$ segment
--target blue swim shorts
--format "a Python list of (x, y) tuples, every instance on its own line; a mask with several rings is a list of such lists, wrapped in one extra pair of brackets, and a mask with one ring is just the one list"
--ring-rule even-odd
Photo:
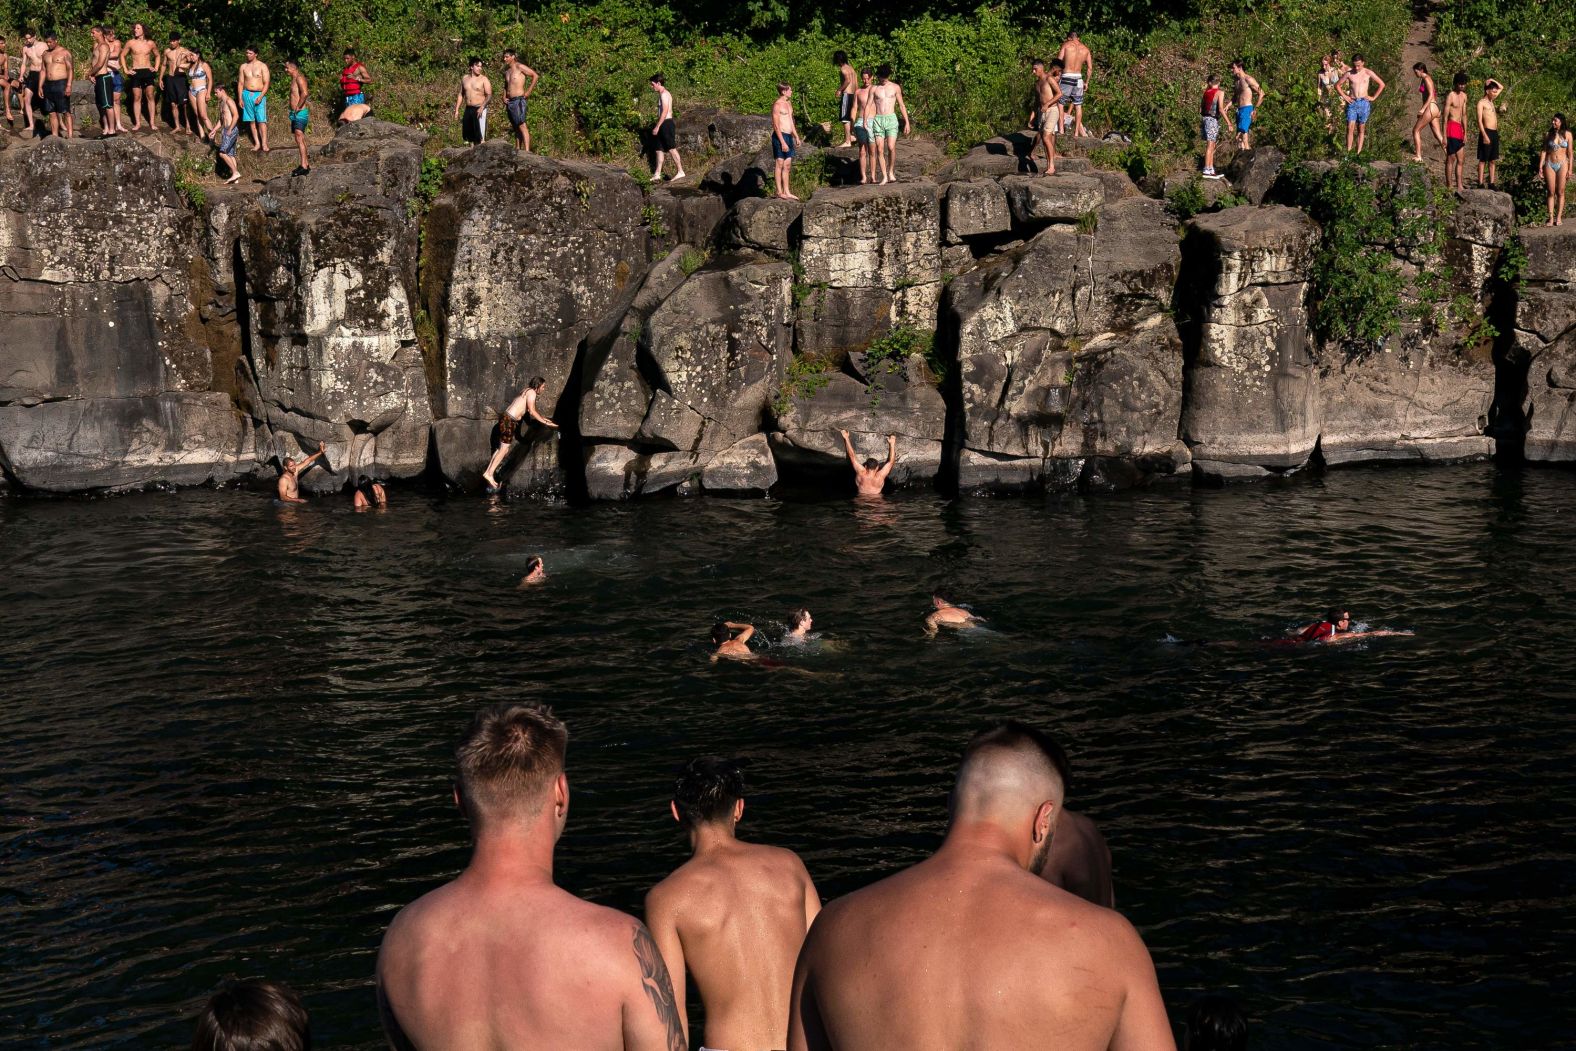
[(267, 123), (266, 102), (266, 95), (262, 92), (243, 88), (242, 95), (242, 121), (249, 123)]
[(1368, 122), (1371, 111), (1371, 99), (1360, 98), (1352, 100), (1348, 105), (1346, 111), (1347, 122), (1352, 123), (1364, 124)]
[(1243, 105), (1238, 108), (1236, 120), (1236, 129), (1239, 133), (1244, 134), (1248, 133), (1251, 129), (1254, 110), (1254, 106), (1250, 105)]
[(794, 135), (780, 135), (774, 134), (772, 138), (773, 158), (777, 160), (792, 160), (795, 155), (796, 141)]

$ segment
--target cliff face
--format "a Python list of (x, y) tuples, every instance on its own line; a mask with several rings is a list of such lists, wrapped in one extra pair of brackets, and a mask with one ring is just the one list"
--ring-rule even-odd
[[(174, 169), (131, 139), (19, 142), (0, 151), (0, 468), (13, 487), (60, 492), (272, 476), (279, 458), (326, 443), (329, 463), (302, 478), (314, 490), (337, 490), (359, 474), (406, 479), (433, 469), (458, 486), (474, 488), (494, 446), (498, 413), (533, 375), (548, 380), (540, 406), (564, 431), (530, 434), (504, 475), (514, 491), (616, 499), (669, 491), (762, 492), (783, 477), (847, 485), (841, 429), (865, 456), (884, 455), (886, 434), (898, 435), (897, 484), (933, 483), (968, 491), (1124, 486), (1188, 471), (1205, 480), (1264, 476), (1322, 463), (1475, 457), (1492, 453), (1491, 416), (1537, 460), (1574, 459), (1576, 240), (1565, 228), (1525, 230), (1525, 285), (1512, 303), (1491, 303), (1492, 273), (1513, 230), (1508, 197), (1478, 190), (1460, 196), (1444, 247), (1458, 298), (1515, 325), (1496, 351), (1411, 325), (1381, 350), (1357, 355), (1319, 345), (1308, 324), (1317, 225), (1297, 208), (1244, 206), (1199, 216), (1183, 228), (1125, 177), (1064, 157), (1056, 177), (1025, 174), (1020, 142), (996, 140), (953, 162), (914, 148), (896, 186), (825, 186), (801, 204), (749, 195), (765, 177), (760, 126), (714, 113), (692, 129), (698, 147), (726, 151), (701, 188), (641, 187), (623, 170), (519, 154), (502, 142), (450, 155), (440, 193), (421, 213), (422, 135), (373, 120), (343, 128), (306, 177), (273, 179), (256, 191), (216, 190), (196, 209), (177, 192)], [(1424, 267), (1401, 245), (1378, 245), (1418, 284)], [(1274, 172), (1243, 170), (1244, 191), (1261, 198)], [(848, 158), (824, 150), (833, 171)]]

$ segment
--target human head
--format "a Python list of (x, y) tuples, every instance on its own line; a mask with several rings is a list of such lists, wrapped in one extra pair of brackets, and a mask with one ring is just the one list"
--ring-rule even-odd
[(1556, 138), (1567, 129), (1566, 117), (1561, 113), (1556, 113), (1551, 120), (1549, 133), (1547, 137), (1550, 141)]
[(254, 62), (258, 60), (259, 52), (255, 46), (247, 46), (245, 52), (248, 62)]
[(867, 458), (864, 462), (864, 467), (868, 470), (874, 470), (879, 468), (880, 463), (877, 459), (873, 458)]
[(299, 63), (297, 59), (293, 57), (287, 58), (285, 64), (287, 71), (294, 72), (299, 71)]
[(1420, 61), (1413, 64), (1413, 72), (1420, 76), (1427, 75), (1427, 68), (1425, 63)]
[(1182, 1051), (1245, 1051), (1247, 1044), (1247, 1020), (1235, 1002), (1228, 997), (1212, 994), (1200, 998), (1191, 1005), (1187, 1016), (1185, 1041)]
[(528, 383), (528, 387), (535, 390), (540, 391), (545, 387), (545, 378), (539, 374), (531, 378)]
[(1363, 55), (1359, 53), (1353, 54), (1352, 63), (1355, 68), (1360, 69), (1365, 66), (1365, 59)]
[(1210, 87), (1214, 87), (1218, 86), (1220, 82), (1220, 78), (1218, 74), (1211, 73), (1207, 79), (1207, 83)]
[(298, 995), (284, 984), (264, 980), (252, 980), (231, 984), (213, 995), (198, 1016), (191, 1051), (309, 1051), (312, 1045), (308, 1015)]
[(133, 23), (131, 34), (133, 39), (141, 39), (145, 38), (147, 34), (145, 25), (140, 22)]
[(538, 574), (544, 572), (544, 564), (543, 559), (539, 556), (532, 556), (528, 561), (526, 565), (526, 576), (530, 577)]
[(342, 55), (347, 63), (356, 61), (356, 54), (354, 50), (347, 48)]
[(476, 56), (471, 56), (467, 61), (467, 66), (469, 70), (473, 75), (481, 74), (483, 63), (482, 59)]
[(1338, 627), (1344, 623), (1350, 624), (1350, 614), (1348, 609), (1343, 606), (1333, 606), (1325, 613), (1325, 618), (1327, 622)]
[(188, 49), (193, 59), (194, 59), (200, 62), (202, 59), (202, 53), (199, 47), (193, 47)]
[(723, 621), (719, 621), (715, 623), (711, 632), (711, 636), (713, 643), (719, 646), (731, 638), (731, 632)]
[(1332, 64), (1332, 55), (1326, 54), (1321, 56), (1320, 62), (1322, 68), (1329, 68)]
[(53, 50), (57, 45), (57, 37), (56, 33), (52, 31), (47, 31), (44, 38), (47, 48)]
[(1064, 751), (1049, 735), (1018, 720), (1007, 720), (975, 736), (965, 748), (951, 800), (952, 824), (973, 823), (991, 824), (1014, 836), (1020, 863), (1033, 873), (1041, 870), (1049, 852), (1054, 826), (1065, 798), (1068, 766)]
[(1043, 75), (1045, 68), (1045, 62), (1037, 58), (1031, 60), (1031, 71), (1038, 76)]
[(889, 63), (880, 63), (876, 70), (876, 78), (881, 81), (885, 81), (890, 78), (892, 72), (892, 68)]
[(1049, 74), (1058, 77), (1065, 67), (1063, 61), (1058, 57), (1051, 60), (1049, 67)]
[(865, 87), (868, 86), (871, 81), (874, 77), (874, 70), (868, 66), (860, 70), (860, 74)]
[(832, 56), (832, 63), (840, 67), (848, 63), (846, 52), (842, 50), (835, 50)]
[(813, 621), (810, 612), (803, 608), (798, 608), (791, 611), (788, 616), (788, 625), (790, 630), (796, 632), (809, 629)]
[(172, 46), (181, 44), (181, 34), (178, 32), (172, 32), (169, 37), (169, 42)]
[[(90, 28), (90, 35), (94, 41), (102, 41), (104, 38), (102, 27), (95, 25)], [(4, 37), (0, 35), (0, 45), (4, 45)]]
[(501, 702), (482, 707), (455, 753), (458, 771), (456, 794), (474, 828), (537, 816), (555, 790), (560, 797), (560, 827), (567, 805), (567, 786), (563, 776), (568, 733), (565, 726), (547, 706), (517, 702)]
[(715, 756), (704, 756), (687, 762), (675, 778), (671, 807), (674, 817), (685, 829), (693, 829), (703, 824), (726, 823), (730, 825), (741, 817), (746, 786), (738, 762)]
[(1241, 73), (1245, 72), (1245, 61), (1240, 57), (1233, 60), (1230, 64), (1231, 70), (1236, 73)]
[(787, 98), (791, 96), (792, 90), (791, 85), (785, 82), (780, 82), (777, 86), (778, 93), (780, 98)]
[(1468, 76), (1463, 72), (1459, 72), (1454, 74), (1452, 83), (1455, 90), (1462, 91), (1468, 86)]
[(1074, 42), (1078, 41), (1078, 33), (1074, 30), (1069, 30), (1066, 36), (1066, 40)]
[(650, 83), (654, 91), (661, 93), (664, 89), (664, 75), (659, 72), (654, 74), (650, 79)]
[(1497, 96), (1498, 93), (1503, 90), (1503, 86), (1497, 81), (1493, 79), (1488, 79), (1485, 83), (1485, 93), (1491, 97)]

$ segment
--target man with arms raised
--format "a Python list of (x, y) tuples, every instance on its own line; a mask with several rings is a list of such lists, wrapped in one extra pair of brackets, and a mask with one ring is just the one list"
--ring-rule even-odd
[(1008, 721), (976, 737), (965, 749), (951, 801), (951, 821), (943, 844), (930, 859), (828, 905), (811, 930), (795, 970), (788, 1051), (989, 1048), (993, 1051), (1053, 1047), (1060, 1051), (1173, 1051), (1174, 1044), (1148, 952), (1133, 927), (1117, 913), (1089, 904), (1035, 876), (1048, 854), (1063, 800), (1062, 751), (1048, 736), (1020, 722)]
[[(298, 478), (317, 460), (326, 456), (325, 444), (320, 441), (318, 450), (303, 460), (298, 461), (289, 457), (284, 458), (277, 484), (277, 497), (280, 501), (288, 503), (307, 503), (299, 494)], [(221, 110), (227, 116), (234, 112), (234, 104), (221, 89), (221, 103), (228, 110)], [(221, 153), (225, 148), (221, 145)]]
[(867, 458), (861, 463), (852, 445), (848, 430), (840, 430), (847, 457), (855, 475), (857, 494), (862, 497), (880, 497), (885, 483), (895, 463), (896, 453), (896, 439), (894, 434), (888, 435), (888, 458), (883, 465), (873, 458)]
[(687, 833), (694, 856), (646, 895), (646, 919), (673, 979), (679, 1017), (684, 1018), (686, 967), (693, 976), (705, 1007), (705, 1047), (742, 1051), (765, 1051), (786, 1046), (788, 1023), (788, 1000), (795, 960), (821, 901), (799, 856), (785, 849), (741, 842), (734, 833), (744, 811), (744, 781), (737, 763), (714, 756), (691, 760), (677, 778), (670, 810)]
[(469, 865), (455, 880), (421, 897), (398, 913), (385, 935), (377, 964), (378, 1004), (388, 1042), (398, 1051), (477, 1051), (512, 1048), (638, 1049), (642, 1051), (686, 1051), (684, 1032), (668, 973), (647, 927), (625, 914), (583, 901), (554, 885), (554, 848), (567, 820), (569, 792), (564, 766), (568, 730), (548, 709), (531, 704), (501, 703), (482, 708), (456, 753), (458, 773), (455, 797), (470, 824), (474, 845)]

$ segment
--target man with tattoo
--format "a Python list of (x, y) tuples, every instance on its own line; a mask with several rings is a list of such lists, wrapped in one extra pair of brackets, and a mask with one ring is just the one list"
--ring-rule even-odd
[(1054, 1046), (1060, 1051), (1173, 1051), (1175, 1047), (1150, 956), (1134, 928), (1116, 912), (1092, 905), (1039, 878), (1063, 807), (1065, 761), (1060, 747), (1044, 733), (1017, 721), (1007, 721), (974, 738), (965, 749), (951, 799), (951, 820), (943, 843), (931, 858), (828, 905), (814, 924), (796, 966), (790, 1010), (789, 1051), (980, 1047), (1003, 1051)]
[(377, 1001), (388, 1042), (396, 1051), (501, 1048), (618, 1048), (639, 1051), (686, 1051), (684, 1031), (669, 975), (649, 930), (630, 916), (579, 899), (553, 883), (554, 847), (567, 821), (569, 790), (564, 764), (568, 730), (547, 708), (533, 704), (500, 703), (482, 708), (456, 752), (458, 772), (454, 796), (469, 822), (474, 843), (470, 864), (455, 880), (424, 895), (397, 914), (385, 935), (377, 964)]
[(743, 842), (734, 833), (744, 811), (744, 779), (736, 762), (705, 756), (688, 762), (677, 778), (669, 810), (687, 833), (693, 857), (650, 891), (646, 898), (646, 919), (674, 982), (677, 1011), (684, 1018), (686, 968), (693, 977), (705, 1007), (704, 1047), (738, 1051), (764, 1051), (785, 1046), (788, 1024), (788, 998), (795, 961), (811, 922), (820, 910), (820, 898), (802, 861), (790, 850)]

